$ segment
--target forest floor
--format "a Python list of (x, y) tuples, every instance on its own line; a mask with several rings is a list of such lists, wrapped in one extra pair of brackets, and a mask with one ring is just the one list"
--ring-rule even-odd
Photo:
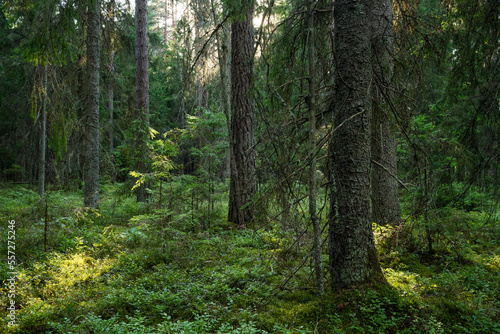
[[(312, 264), (299, 246), (295, 249), (297, 231), (286, 231), (273, 221), (260, 228), (235, 229), (224, 221), (225, 213), (222, 199), (215, 206), (209, 224), (191, 212), (178, 213), (165, 201), (170, 210), (157, 208), (156, 204), (136, 203), (134, 197), (117, 194), (117, 186), (105, 185), (102, 190), (100, 211), (81, 209), (82, 193), (77, 191), (52, 191), (42, 200), (27, 186), (1, 186), (0, 191), (0, 247), (3, 259), (0, 265), (0, 298), (2, 305), (15, 304), (14, 321), (5, 306), (0, 311), (0, 333), (242, 333), (500, 333), (500, 227), (498, 215), (449, 209), (445, 218), (432, 226), (433, 252), (426, 250), (426, 236), (418, 221), (408, 222), (398, 230), (374, 227), (380, 259), (388, 284), (380, 283), (332, 293), (329, 288), (323, 297), (315, 297)], [(17, 273), (15, 288), (9, 285), (13, 270)], [(14, 256), (15, 264), (6, 261), (7, 255)], [(324, 263), (326, 268), (328, 261), (325, 244)], [(16, 246), (8, 255), (8, 245)], [(328, 274), (325, 268), (325, 278), (328, 286)]]

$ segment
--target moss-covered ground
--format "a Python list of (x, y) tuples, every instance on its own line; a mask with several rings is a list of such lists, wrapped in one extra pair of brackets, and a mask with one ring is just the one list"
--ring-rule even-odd
[[(435, 219), (433, 251), (427, 251), (425, 234), (417, 221), (408, 221), (396, 229), (374, 227), (380, 259), (387, 282), (362, 286), (333, 293), (328, 289), (324, 296), (316, 297), (311, 263), (304, 252), (294, 251), (295, 234), (283, 230), (279, 224), (271, 222), (257, 228), (236, 229), (226, 222), (223, 201), (216, 202), (208, 222), (195, 211), (165, 201), (161, 210), (156, 204), (136, 203), (132, 196), (117, 195), (117, 186), (103, 186), (100, 210), (81, 210), (82, 194), (77, 191), (52, 191), (42, 200), (27, 186), (5, 186), (0, 189), (0, 247), (3, 259), (0, 265), (0, 300), (4, 306), (15, 300), (15, 326), (9, 326), (9, 312), (5, 306), (0, 311), (0, 333), (328, 333), (500, 333), (500, 231), (498, 217), (481, 212), (467, 212), (454, 209)], [(16, 274), (15, 296), (10, 298), (8, 280), (12, 275), (7, 260), (9, 221), (15, 220), (15, 242)], [(327, 262), (326, 245), (324, 251), (325, 278), (328, 283)], [(181, 197), (172, 189), (171, 195), (180, 202)]]

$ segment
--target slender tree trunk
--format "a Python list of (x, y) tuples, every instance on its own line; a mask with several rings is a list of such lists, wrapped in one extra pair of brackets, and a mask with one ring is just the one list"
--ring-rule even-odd
[(84, 195), (84, 205), (89, 207), (98, 208), (99, 204), (99, 80), (100, 58), (100, 9), (99, 0), (91, 0), (89, 4), (87, 22), (87, 83), (88, 87), (86, 101), (86, 108), (84, 118), (84, 122), (85, 130), (84, 134), (86, 155), (84, 165), (84, 180), (85, 184)]
[[(231, 65), (230, 61), (231, 47), (231, 35), (229, 23), (225, 23), (222, 28), (222, 36), (218, 36), (220, 39), (220, 51), (219, 60), (220, 64), (221, 86), (221, 98), (223, 101), (223, 108), (226, 118), (226, 122), (228, 129), (228, 134), (230, 134), (231, 95), (231, 70), (230, 72)], [(230, 148), (228, 146), (221, 175), (224, 180), (230, 176), (231, 166), (231, 157)]]
[[(109, 126), (108, 135), (109, 149), (109, 153), (112, 155), (114, 148), (114, 133), (113, 129), (114, 115), (114, 78), (115, 74), (114, 61), (114, 45), (113, 38), (111, 35), (109, 42), (110, 51), (109, 56), (109, 70), (108, 93), (108, 100), (109, 120), (108, 118)], [(114, 13), (115, 1), (113, 0), (110, 3), (110, 18), (112, 25), (114, 22)]]
[[(231, 98), (230, 55), (231, 40), (229, 23), (226, 21), (216, 33), (217, 47), (217, 52), (219, 64), (220, 84), (220, 96), (222, 103), (222, 107), (224, 114), (226, 117), (226, 122), (229, 134), (231, 130), (230, 128)], [(226, 156), (221, 169), (221, 178), (223, 179), (227, 178), (230, 172), (230, 156), (231, 156), (229, 147), (228, 147)], [(216, 8), (212, 0), (212, 11), (214, 19), (214, 24), (218, 25), (217, 14), (214, 8)]]
[(369, 12), (374, 0), (337, 0), (335, 4), (335, 47), (337, 60), (335, 105), (334, 114), (334, 129), (332, 146), (333, 174), (332, 209), (330, 220), (331, 282), (333, 291), (370, 281), (382, 275), (375, 249), (371, 222), (370, 201), (371, 120), (372, 116), (371, 95), (372, 75)]
[(44, 217), (44, 252), (47, 252), (48, 240), (48, 223), (49, 225), (48, 218), (48, 202), (49, 201), (45, 200)]
[[(139, 127), (137, 137), (137, 149), (139, 153), (137, 166), (138, 172), (147, 173), (149, 169), (147, 155), (147, 146), (149, 123), (149, 87), (148, 64), (148, 46), (147, 23), (147, 0), (137, 0), (135, 8), (136, 62), (136, 117), (139, 121)], [(147, 182), (138, 187), (137, 195), (137, 202), (145, 202), (147, 199)]]
[(372, 59), (374, 80), (373, 102), (372, 139), (371, 143), (372, 149), (372, 193), (372, 220), (377, 223), (383, 225), (389, 224), (393, 225), (399, 222), (401, 217), (397, 177), (397, 158), (396, 153), (397, 145), (394, 133), (392, 118), (387, 106), (390, 102), (391, 94), (388, 88), (392, 79), (393, 65), (393, 40), (392, 5), (390, 0), (375, 1), (371, 9), (372, 13)]
[(228, 220), (239, 226), (243, 226), (253, 221), (254, 210), (250, 202), (256, 193), (256, 180), (255, 176), (256, 162), (256, 154), (254, 129), (255, 125), (254, 102), (251, 84), (253, 69), (253, 50), (254, 36), (252, 19), (253, 15), (253, 0), (242, 0), (237, 12), (233, 13), (234, 20), (231, 26), (231, 107), (232, 111), (230, 141), (231, 165), (230, 193), (228, 215)]
[(309, 212), (313, 228), (313, 257), (315, 265), (316, 281), (316, 294), (319, 296), (324, 293), (323, 270), (321, 244), (321, 228), (319, 219), (317, 214), (316, 201), (316, 193), (317, 189), (316, 180), (316, 99), (317, 81), (315, 69), (316, 63), (315, 40), (314, 15), (314, 0), (308, 0), (308, 10), (309, 14), (308, 25), (308, 36), (309, 76), (309, 95), (308, 99), (309, 117), (309, 141), (310, 151), (312, 155), (309, 170)]
[(176, 27), (176, 6), (174, 0), (171, 0), (172, 16), (172, 31), (174, 34)]
[(206, 109), (208, 105), (208, 92), (206, 88), (206, 69), (207, 51), (203, 47), (205, 42), (202, 37), (204, 33), (207, 18), (206, 7), (205, 0), (196, 0), (193, 2), (195, 21), (195, 53), (196, 51), (195, 59), (197, 59), (196, 67), (196, 86), (197, 84), (196, 95), (197, 104), (200, 114), (204, 107)]
[(114, 133), (113, 129), (114, 121), (114, 62), (114, 53), (111, 49), (110, 55), (109, 76), (110, 76), (108, 84), (108, 100), (109, 120), (108, 118), (109, 126), (108, 134), (109, 148), (109, 153), (112, 154), (114, 149)]
[[(168, 37), (168, 6), (169, 0), (165, 0), (165, 4), (164, 8), (165, 8), (163, 16), (163, 43), (167, 43)], [(171, 10), (175, 9), (172, 6)]]
[[(196, 97), (196, 101), (198, 109), (198, 116), (202, 116), (205, 111), (208, 107), (208, 91), (206, 87), (206, 69), (207, 51), (203, 47), (205, 42), (202, 37), (204, 34), (207, 16), (204, 0), (196, 0), (192, 2), (194, 11), (195, 24), (195, 40), (194, 44), (196, 65), (195, 63)], [(206, 156), (200, 155), (196, 161), (198, 170), (205, 168), (206, 162)], [(200, 133), (198, 139), (198, 148), (201, 150), (205, 145), (206, 141), (203, 134)]]
[(45, 186), (46, 164), (46, 144), (47, 112), (47, 83), (48, 81), (47, 77), (48, 67), (48, 63), (43, 66), (39, 66), (39, 70), (42, 71), (43, 89), (43, 99), (40, 116), (40, 128), (39, 151), (39, 157), (38, 161), (39, 165), (38, 174), (38, 194), (42, 197), (45, 193)]

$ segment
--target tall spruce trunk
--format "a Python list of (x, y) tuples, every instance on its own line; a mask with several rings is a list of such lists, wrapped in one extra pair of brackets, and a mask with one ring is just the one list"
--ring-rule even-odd
[(317, 214), (316, 199), (317, 184), (316, 179), (316, 99), (317, 81), (315, 68), (316, 64), (315, 37), (313, 0), (308, 0), (308, 7), (309, 16), (308, 23), (308, 43), (309, 83), (309, 95), (308, 99), (309, 119), (309, 143), (311, 155), (311, 160), (309, 168), (309, 212), (313, 228), (313, 249), (312, 256), (314, 260), (314, 264), (316, 280), (316, 294), (319, 296), (323, 294), (324, 290), (321, 242), (321, 228), (319, 219)]
[(256, 193), (256, 178), (255, 174), (256, 162), (255, 136), (254, 132), (255, 124), (254, 101), (253, 94), (251, 90), (252, 81), (254, 32), (252, 20), (253, 16), (253, 0), (242, 0), (237, 12), (233, 14), (234, 20), (231, 26), (231, 108), (232, 112), (231, 119), (230, 145), (231, 165), (230, 193), (228, 213), (228, 220), (239, 226), (243, 226), (251, 222), (254, 216), (253, 206), (250, 202)]
[[(135, 29), (136, 43), (135, 47), (136, 63), (136, 119), (139, 121), (137, 133), (137, 150), (138, 154), (137, 161), (137, 171), (141, 173), (146, 173), (149, 171), (148, 158), (148, 150), (147, 145), (149, 126), (149, 87), (148, 64), (148, 46), (147, 23), (147, 0), (137, 0), (135, 10)], [(148, 197), (147, 190), (148, 181), (137, 188), (137, 202), (145, 202)]]
[(99, 204), (99, 81), (100, 59), (100, 7), (99, 0), (91, 0), (89, 3), (87, 21), (87, 87), (86, 105), (84, 119), (84, 125), (85, 129), (84, 134), (85, 145), (84, 178), (85, 185), (84, 192), (84, 205), (88, 207), (98, 208)]
[(371, 222), (370, 197), (371, 127), (372, 113), (371, 96), (372, 78), (372, 56), (370, 38), (370, 7), (375, 0), (337, 0), (335, 4), (335, 48), (337, 60), (335, 105), (334, 110), (334, 130), (332, 142), (332, 160), (333, 174), (332, 201), (330, 219), (330, 268), (332, 289), (336, 290), (361, 284), (382, 276), (380, 266), (376, 255)]
[(393, 70), (393, 42), (392, 5), (390, 0), (375, 1), (372, 9), (372, 59), (374, 80), (373, 91), (373, 105), (372, 138), (371, 144), (372, 148), (372, 221), (382, 225), (393, 225), (399, 223), (401, 216), (398, 188), (397, 173), (397, 158), (396, 153), (397, 145), (394, 133), (393, 118), (389, 108), (392, 95), (389, 87), (391, 83)]

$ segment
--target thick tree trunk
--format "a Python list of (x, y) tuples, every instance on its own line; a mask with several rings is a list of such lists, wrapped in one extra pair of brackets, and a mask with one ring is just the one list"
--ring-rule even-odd
[(388, 88), (392, 79), (393, 66), (393, 40), (392, 7), (391, 1), (387, 0), (374, 1), (372, 8), (372, 50), (374, 83), (373, 100), (372, 141), (372, 177), (372, 220), (377, 223), (383, 225), (389, 224), (393, 225), (400, 221), (401, 213), (399, 199), (397, 176), (397, 159), (396, 152), (397, 146), (392, 123), (392, 118), (388, 106), (390, 102), (391, 94)]
[(41, 108), (40, 119), (39, 118), (40, 126), (39, 151), (39, 157), (38, 162), (39, 166), (38, 173), (38, 195), (43, 196), (45, 192), (46, 161), (46, 144), (47, 114), (47, 83), (48, 81), (47, 76), (48, 68), (48, 64), (42, 65), (44, 66), (39, 66), (39, 70), (44, 72), (42, 73), (43, 87), (43, 100)]
[[(139, 128), (137, 132), (137, 150), (139, 153), (137, 164), (137, 171), (141, 173), (147, 173), (149, 169), (147, 155), (147, 146), (149, 123), (149, 87), (148, 64), (148, 46), (147, 23), (147, 0), (137, 0), (135, 10), (136, 60), (136, 117), (139, 121)], [(138, 187), (137, 193), (137, 202), (145, 202), (147, 199), (147, 182)]]
[(308, 0), (308, 10), (309, 14), (308, 25), (309, 34), (308, 35), (309, 71), (309, 95), (308, 99), (309, 117), (309, 139), (310, 151), (312, 155), (309, 170), (309, 212), (313, 228), (313, 254), (316, 279), (316, 294), (319, 296), (324, 293), (323, 273), (321, 243), (321, 228), (319, 219), (317, 214), (316, 199), (316, 193), (317, 189), (316, 180), (316, 98), (317, 82), (315, 69), (316, 65), (315, 38), (313, 0)]
[(84, 194), (84, 205), (89, 207), (98, 208), (99, 204), (99, 80), (100, 58), (100, 9), (99, 0), (91, 0), (89, 4), (87, 22), (87, 82), (88, 88), (86, 100), (86, 108), (84, 118), (85, 133), (84, 131), (85, 147), (84, 178), (85, 185)]
[(253, 93), (251, 91), (251, 84), (253, 68), (253, 25), (252, 21), (253, 15), (253, 0), (242, 0), (238, 13), (233, 13), (235, 20), (231, 26), (231, 108), (232, 112), (230, 137), (231, 173), (228, 220), (241, 227), (253, 221), (253, 207), (250, 202), (256, 193), (256, 180), (255, 176), (256, 160), (255, 137), (254, 133), (255, 121)]
[(330, 217), (331, 284), (333, 290), (349, 287), (370, 281), (382, 275), (375, 249), (371, 222), (370, 195), (371, 121), (372, 117), (371, 94), (372, 76), (369, 13), (373, 0), (337, 0), (335, 4), (335, 46), (337, 61), (336, 81), (337, 85), (334, 112), (334, 129), (332, 147), (333, 172), (332, 211)]

